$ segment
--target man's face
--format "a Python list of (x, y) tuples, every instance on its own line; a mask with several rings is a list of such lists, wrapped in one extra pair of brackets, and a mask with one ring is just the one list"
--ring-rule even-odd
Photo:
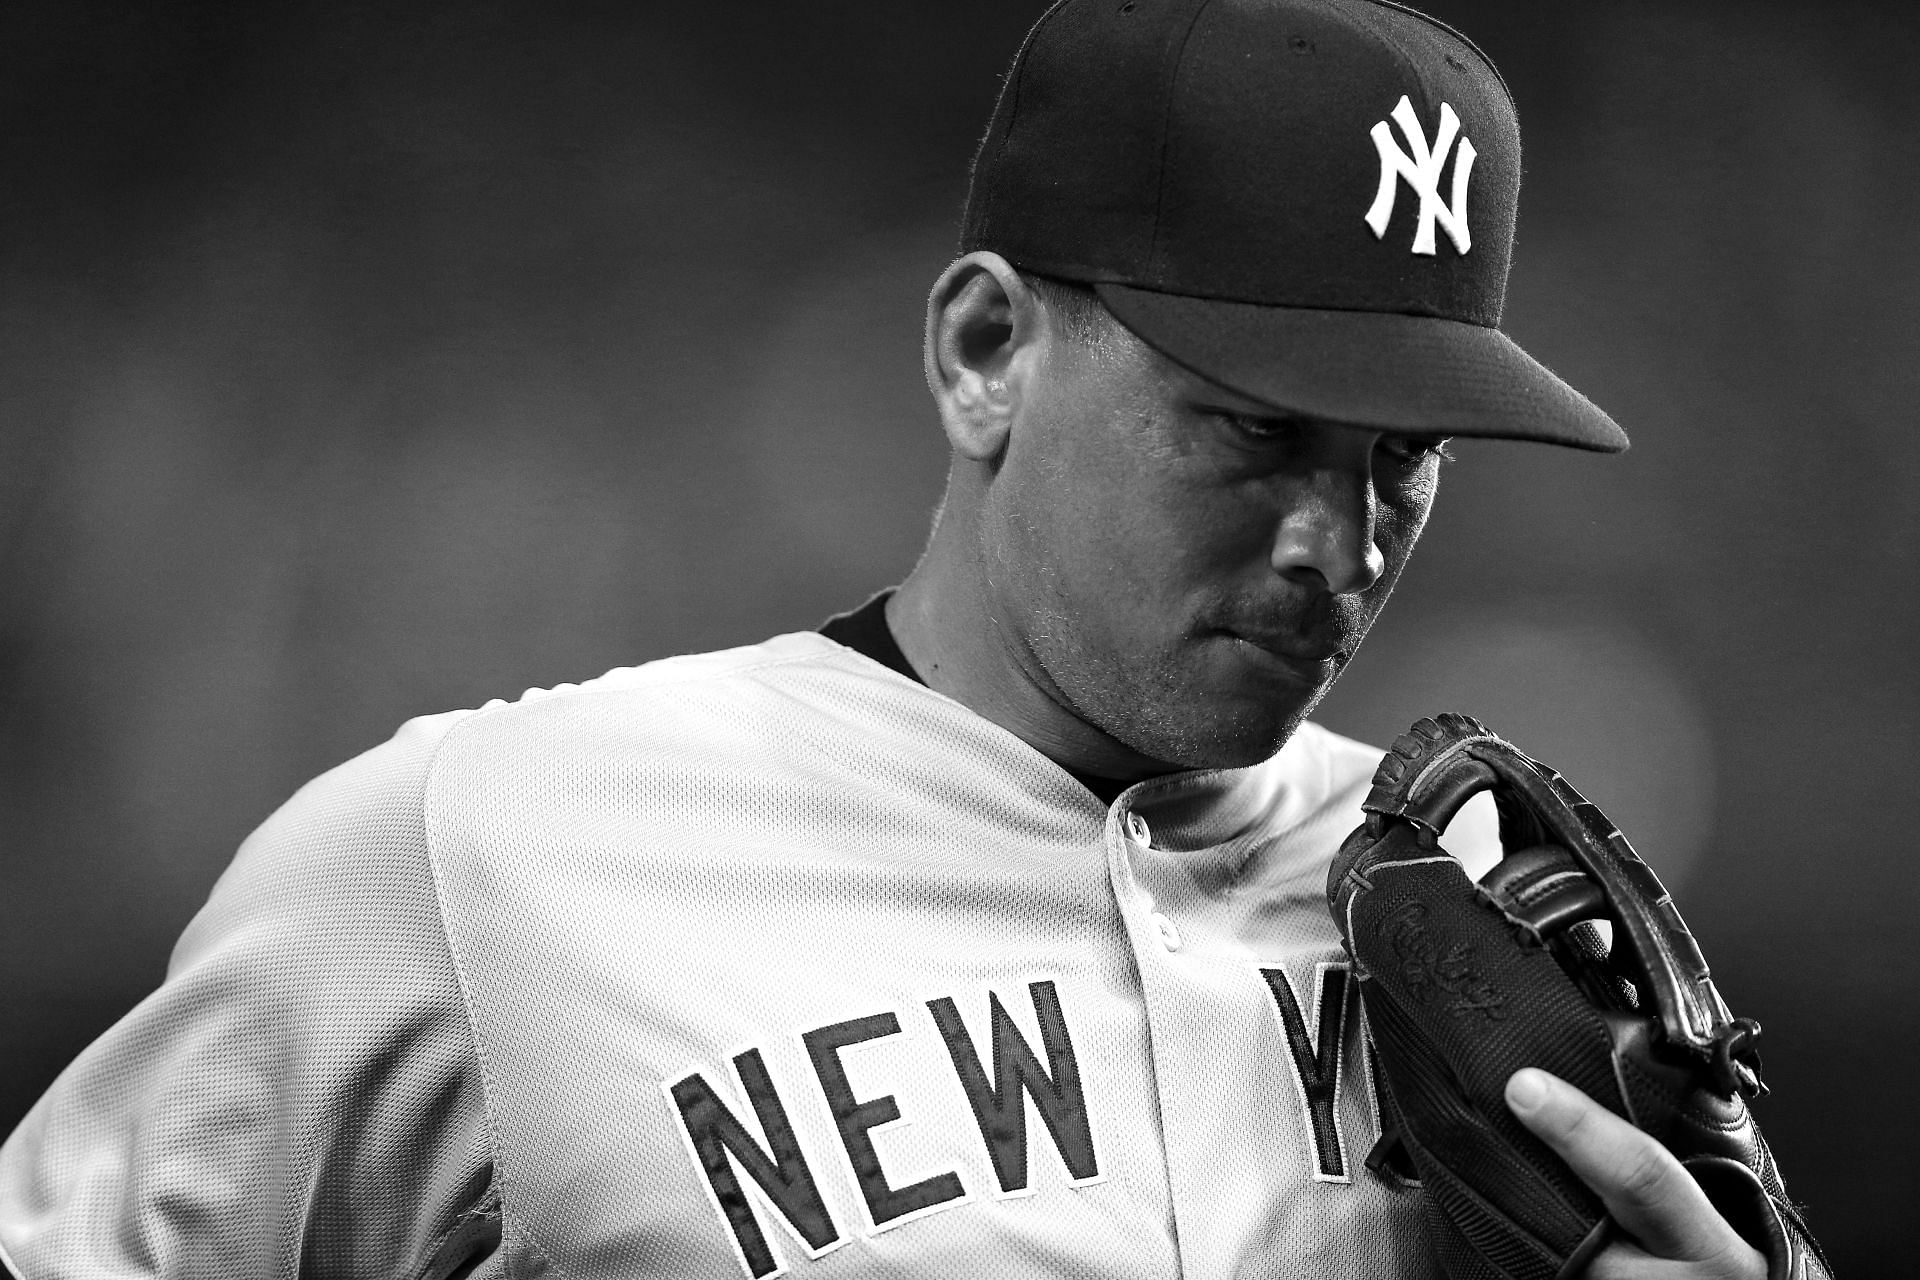
[(1439, 468), (1439, 441), (1283, 416), (1189, 374), (1110, 321), (1105, 339), (1092, 345), (1056, 338), (1027, 386), (1005, 454), (987, 488), (980, 532), (994, 616), (1015, 661), (1062, 707), (1156, 763), (1185, 768), (1246, 766), (1273, 755), (1310, 711), (1363, 638), (1401, 571), (1431, 509)]

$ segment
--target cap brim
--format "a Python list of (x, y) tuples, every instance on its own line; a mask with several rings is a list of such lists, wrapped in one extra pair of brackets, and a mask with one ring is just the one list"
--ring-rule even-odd
[(1110, 311), (1137, 336), (1188, 370), (1263, 404), (1340, 422), (1425, 434), (1541, 441), (1609, 453), (1626, 450), (1629, 438), (1610, 417), (1496, 329), (1454, 320), (1388, 313), (1291, 308), (1193, 297), (1104, 282), (1093, 285)]

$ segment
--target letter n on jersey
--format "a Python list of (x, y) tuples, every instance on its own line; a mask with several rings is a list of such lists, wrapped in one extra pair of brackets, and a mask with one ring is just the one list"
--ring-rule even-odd
[(728, 1226), (747, 1272), (757, 1279), (782, 1270), (736, 1172), (736, 1163), (760, 1188), (813, 1257), (818, 1257), (843, 1242), (758, 1049), (749, 1049), (733, 1057), (732, 1064), (743, 1094), (753, 1111), (766, 1140), (765, 1146), (752, 1136), (703, 1077), (693, 1073), (669, 1085), (667, 1090), (679, 1113), (684, 1132), (718, 1210)]

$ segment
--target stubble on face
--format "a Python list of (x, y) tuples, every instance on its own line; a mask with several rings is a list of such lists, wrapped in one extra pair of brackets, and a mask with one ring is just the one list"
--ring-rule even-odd
[(1364, 591), (1338, 595), (1275, 575), (1267, 560), (1286, 487), (1222, 446), (1184, 402), (1193, 380), (1117, 325), (1100, 343), (1065, 347), (1053, 356), (1019, 438), (996, 477), (995, 513), (982, 526), (984, 556), (1000, 642), (1039, 688), (1065, 711), (1162, 769), (1247, 766), (1276, 753), (1316, 705), (1377, 616), (1424, 522), (1435, 482), (1432, 466), (1381, 503), (1376, 535), (1387, 564), (1378, 581)]

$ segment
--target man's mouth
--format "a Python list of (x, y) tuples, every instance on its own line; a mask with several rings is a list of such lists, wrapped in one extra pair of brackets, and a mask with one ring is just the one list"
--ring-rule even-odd
[(1320, 680), (1331, 678), (1346, 662), (1350, 652), (1330, 639), (1289, 635), (1228, 630), (1223, 634), (1304, 678)]

